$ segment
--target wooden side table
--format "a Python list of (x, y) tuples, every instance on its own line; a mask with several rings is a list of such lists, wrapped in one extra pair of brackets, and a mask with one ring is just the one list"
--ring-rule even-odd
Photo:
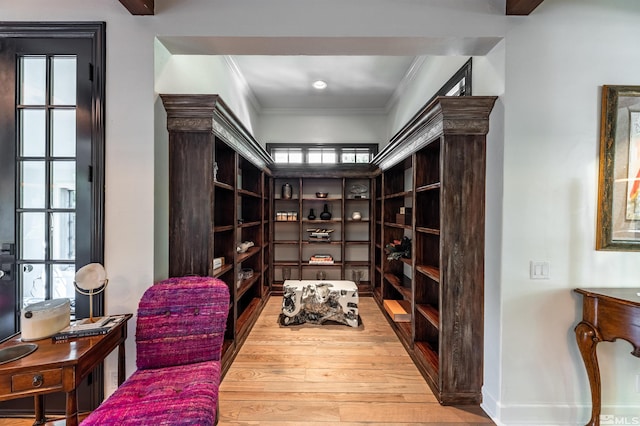
[[(105, 335), (77, 339), (62, 343), (54, 343), (48, 338), (29, 343), (38, 343), (38, 349), (23, 358), (0, 365), (0, 401), (14, 399), (32, 395), (35, 399), (35, 425), (46, 424), (43, 400), (44, 394), (62, 391), (66, 393), (66, 424), (72, 426), (78, 425), (77, 387), (87, 375), (97, 367), (114, 349), (118, 348), (118, 383), (121, 384), (125, 378), (125, 350), (124, 346), (127, 336), (127, 323), (133, 314), (126, 314), (125, 319), (115, 326)], [(0, 349), (23, 344), (19, 334), (0, 345)]]
[(601, 385), (599, 368), (596, 350), (597, 343), (604, 341), (612, 342), (619, 338), (626, 340), (633, 345), (632, 355), (640, 358), (640, 288), (593, 288), (587, 289), (579, 288), (574, 290), (583, 296), (583, 319), (575, 328), (577, 343), (586, 368), (589, 381), (592, 399), (592, 414), (587, 426), (599, 426), (601, 409)]

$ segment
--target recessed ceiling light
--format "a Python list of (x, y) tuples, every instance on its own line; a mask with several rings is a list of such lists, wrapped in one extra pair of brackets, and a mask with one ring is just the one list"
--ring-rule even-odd
[(316, 80), (318, 81), (313, 82), (312, 86), (316, 89), (318, 90), (322, 90), (327, 88), (327, 84), (325, 81), (321, 80)]

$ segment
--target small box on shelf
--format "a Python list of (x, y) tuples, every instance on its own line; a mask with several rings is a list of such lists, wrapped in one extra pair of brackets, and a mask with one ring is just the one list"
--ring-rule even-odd
[(397, 300), (385, 299), (383, 303), (385, 309), (390, 316), (393, 321), (398, 322), (411, 322), (411, 305), (409, 301), (403, 300)]
[(224, 257), (213, 258), (213, 269), (217, 269), (221, 267), (225, 264), (225, 260)]
[(402, 225), (411, 225), (412, 223), (412, 208), (408, 207), (400, 207), (400, 212), (396, 214), (396, 223)]

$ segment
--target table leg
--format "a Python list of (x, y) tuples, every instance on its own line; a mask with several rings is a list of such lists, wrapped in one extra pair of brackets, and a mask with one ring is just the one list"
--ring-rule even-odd
[(44, 407), (44, 395), (34, 395), (34, 403), (35, 419), (34, 426), (42, 425), (46, 424), (46, 417)]
[(76, 389), (75, 389), (67, 393), (66, 398), (66, 426), (77, 426), (78, 424), (77, 394)]
[(590, 386), (592, 402), (592, 411), (591, 418), (585, 426), (600, 426), (601, 401), (601, 385), (598, 360), (597, 358), (596, 347), (601, 340), (597, 329), (592, 325), (585, 321), (581, 321), (575, 328), (575, 332), (578, 346), (584, 363), (586, 368)]
[(125, 354), (125, 341), (124, 338), (118, 347), (118, 387), (124, 382), (125, 378), (126, 371)]

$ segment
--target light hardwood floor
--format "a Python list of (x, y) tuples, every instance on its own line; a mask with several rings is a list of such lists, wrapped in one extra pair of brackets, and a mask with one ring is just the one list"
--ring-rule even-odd
[[(439, 404), (372, 298), (360, 298), (359, 311), (362, 324), (357, 328), (340, 325), (309, 325), (282, 327), (277, 322), (281, 301), (280, 297), (271, 297), (221, 384), (219, 426), (248, 425), (298, 426), (413, 425), (490, 425), (494, 424), (478, 406), (445, 407)], [(33, 424), (31, 420), (0, 419), (0, 426), (24, 426)]]
[(440, 406), (373, 299), (360, 298), (359, 311), (362, 323), (358, 329), (342, 325), (309, 325), (282, 327), (277, 323), (282, 298), (271, 297), (223, 381), (220, 390), (220, 426), (237, 425), (311, 426), (316, 425), (494, 425), (479, 407), (446, 407)]

